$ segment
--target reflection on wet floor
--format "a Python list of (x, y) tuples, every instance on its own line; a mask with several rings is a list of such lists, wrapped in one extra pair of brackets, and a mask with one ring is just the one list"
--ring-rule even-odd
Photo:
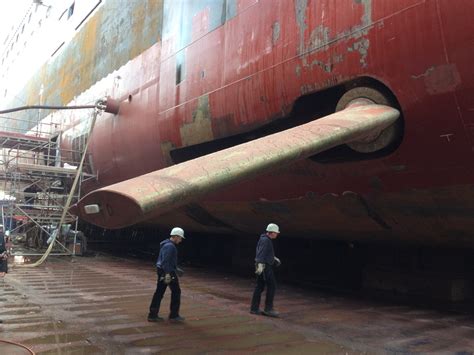
[[(202, 353), (256, 353), (290, 354), (314, 353), (355, 354), (362, 353), (469, 352), (474, 346), (474, 318), (469, 315), (443, 312), (400, 305), (376, 304), (344, 297), (281, 286), (277, 292), (276, 304), (282, 316), (281, 320), (248, 314), (248, 308), (254, 280), (190, 269), (181, 280), (183, 292), (181, 314), (187, 318), (184, 324), (174, 324), (167, 321), (152, 323), (146, 321), (147, 309), (155, 287), (155, 274), (152, 263), (102, 256), (92, 258), (52, 258), (38, 268), (12, 268), (1, 286), (0, 301), (0, 317), (4, 322), (0, 327), (0, 338), (22, 343), (40, 354), (135, 354), (166, 353), (193, 354)], [(169, 291), (163, 301), (163, 311), (169, 306)], [(160, 315), (166, 317), (166, 311)]]
[(25, 256), (18, 255), (14, 255), (16, 256), (13, 256), (13, 260), (14, 264), (19, 265), (27, 263), (25, 264), (27, 264), (31, 262), (31, 259)]

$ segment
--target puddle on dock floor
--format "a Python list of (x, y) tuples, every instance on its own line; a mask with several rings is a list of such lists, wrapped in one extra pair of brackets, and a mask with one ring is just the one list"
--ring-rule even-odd
[(103, 354), (107, 352), (101, 348), (96, 346), (90, 345), (78, 345), (74, 346), (59, 346), (56, 348), (45, 351), (41, 351), (36, 353), (38, 355), (62, 355), (66, 354), (71, 355), (82, 355)]
[[(53, 344), (68, 343), (78, 341), (87, 340), (87, 334), (71, 334), (67, 333), (63, 334), (59, 333), (54, 333), (56, 334), (47, 335), (33, 338), (29, 339), (23, 340), (23, 343), (27, 345), (46, 344)], [(43, 331), (43, 329), (40, 330)]]

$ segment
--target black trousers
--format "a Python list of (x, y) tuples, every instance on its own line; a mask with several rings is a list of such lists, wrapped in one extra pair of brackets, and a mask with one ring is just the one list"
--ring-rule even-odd
[(8, 271), (8, 259), (6, 258), (2, 259), (0, 259), (0, 272), (4, 272), (7, 273)]
[(261, 274), (257, 276), (257, 283), (253, 294), (251, 306), (251, 310), (258, 311), (260, 306), (261, 295), (265, 288), (267, 288), (265, 302), (265, 311), (269, 311), (273, 309), (273, 303), (276, 290), (276, 282), (272, 265), (266, 265), (264, 270)]
[(169, 317), (172, 318), (179, 316), (180, 302), (181, 295), (181, 291), (178, 278), (175, 272), (171, 273), (172, 280), (170, 284), (165, 284), (163, 279), (165, 275), (162, 269), (157, 269), (158, 279), (157, 283), (157, 287), (152, 299), (149, 311), (150, 313), (149, 315), (153, 317), (158, 315), (162, 299), (168, 285), (171, 291), (171, 295), (170, 312)]

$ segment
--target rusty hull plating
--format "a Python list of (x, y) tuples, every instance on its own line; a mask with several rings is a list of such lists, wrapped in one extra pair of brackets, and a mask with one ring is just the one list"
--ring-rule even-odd
[[(365, 137), (375, 131), (380, 131), (394, 123), (399, 118), (399, 111), (390, 107), (375, 105), (367, 105), (347, 109), (303, 125), (208, 155), (112, 185), (89, 193), (79, 203), (80, 216), (85, 220), (105, 228), (122, 228), (173, 210), (210, 193), (241, 181), (250, 179), (267, 172), (309, 157), (327, 149)], [(87, 213), (87, 207), (91, 207), (97, 205), (97, 213)]]
[[(290, 233), (343, 238), (386, 240), (462, 244), (474, 244), (474, 173), (472, 155), (474, 148), (473, 73), (472, 69), (474, 25), (470, 16), (474, 11), (474, 1), (458, 0), (455, 7), (450, 0), (417, 0), (395, 1), (371, 0), (301, 0), (281, 1), (269, 0), (187, 1), (165, 0), (139, 2), (105, 1), (78, 32), (72, 41), (34, 76), (19, 95), (33, 102), (41, 85), (45, 83), (44, 101), (52, 103), (87, 102), (93, 97), (112, 96), (120, 103), (119, 115), (103, 115), (91, 138), (90, 163), (99, 180), (83, 185), (90, 191), (165, 168), (173, 164), (172, 151), (239, 135), (279, 121), (292, 122), (303, 101), (306, 109), (314, 109), (316, 119), (332, 111), (342, 95), (353, 87), (369, 86), (385, 94), (403, 114), (404, 130), (399, 146), (388, 154), (364, 157), (344, 153), (333, 160), (319, 161), (306, 159), (202, 198), (198, 204), (204, 212), (223, 224), (217, 229), (182, 209), (170, 215), (146, 221), (164, 225), (178, 219), (187, 230), (220, 231), (227, 225), (248, 233), (258, 233), (264, 220), (278, 220)], [(77, 123), (83, 118), (76, 115), (69, 119), (73, 128), (63, 136), (65, 149), (84, 134)], [(85, 55), (79, 59), (75, 54), (78, 50)]]

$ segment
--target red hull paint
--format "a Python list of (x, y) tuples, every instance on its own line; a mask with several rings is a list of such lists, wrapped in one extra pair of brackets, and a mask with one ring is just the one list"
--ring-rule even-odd
[[(85, 186), (90, 190), (172, 165), (169, 151), (175, 149), (247, 132), (279, 118), (292, 119), (291, 112), (298, 98), (362, 78), (370, 78), (386, 86), (396, 98), (404, 117), (404, 135), (400, 146), (388, 156), (362, 161), (324, 164), (306, 160), (210, 196), (199, 203), (197, 214), (185, 208), (152, 221), (163, 225), (178, 223), (188, 230), (212, 231), (257, 232), (270, 220), (280, 223), (285, 232), (323, 237), (386, 240), (403, 240), (428, 243), (474, 244), (474, 168), (473, 164), (474, 112), (474, 76), (471, 66), (474, 55), (474, 24), (469, 17), (474, 11), (474, 2), (467, 0), (403, 0), (397, 1), (367, 0), (285, 1), (263, 0), (241, 0), (237, 2), (237, 14), (222, 25), (209, 32), (210, 7), (192, 17), (192, 41), (177, 52), (173, 50), (180, 41), (176, 33), (167, 36), (104, 80), (108, 93), (122, 101), (119, 116), (105, 115), (98, 123), (91, 141), (92, 162), (98, 177), (98, 184)], [(182, 81), (177, 84), (178, 62), (183, 54), (185, 59), (181, 68)], [(103, 93), (103, 83), (89, 88), (88, 94)], [(323, 107), (326, 103), (314, 95), (314, 107)]]

